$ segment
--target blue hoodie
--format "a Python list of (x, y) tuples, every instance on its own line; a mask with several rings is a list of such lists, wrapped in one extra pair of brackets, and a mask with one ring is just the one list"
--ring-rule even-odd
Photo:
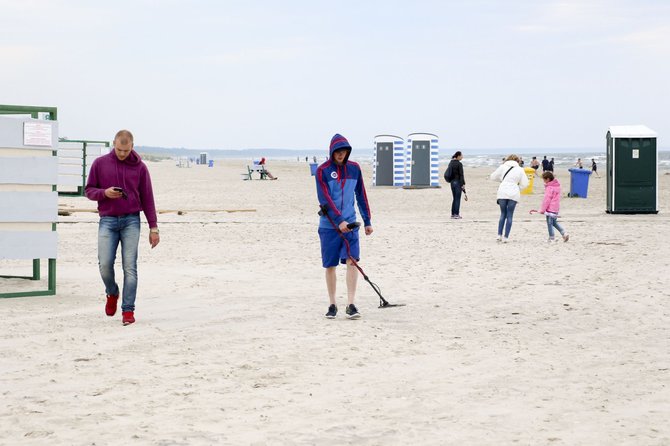
[[(351, 147), (344, 136), (337, 134), (331, 139), (330, 150), (330, 159), (318, 167), (315, 175), (319, 204), (327, 207), (329, 215), (337, 226), (344, 221), (351, 223), (356, 221), (356, 213), (353, 199), (357, 200), (359, 210), (365, 226), (371, 226), (371, 213), (364, 185), (361, 169), (357, 163), (348, 160), (351, 152)], [(348, 152), (342, 165), (336, 164), (333, 158), (333, 152), (346, 148)], [(334, 229), (326, 216), (321, 216), (318, 228)]]

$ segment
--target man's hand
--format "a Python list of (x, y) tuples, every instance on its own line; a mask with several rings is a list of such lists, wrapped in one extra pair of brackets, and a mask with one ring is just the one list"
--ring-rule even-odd
[(117, 199), (122, 197), (124, 193), (115, 190), (115, 188), (119, 188), (115, 186), (113, 187), (106, 188), (104, 193), (107, 198), (113, 199)]
[(366, 226), (365, 229), (365, 233), (367, 237), (373, 233), (373, 229), (372, 226)]
[(341, 233), (346, 233), (352, 231), (347, 227), (349, 223), (346, 221), (344, 221), (339, 224), (339, 229)]
[(152, 249), (156, 247), (159, 243), (160, 242), (160, 238), (159, 233), (151, 232), (150, 231), (149, 237), (149, 241)]

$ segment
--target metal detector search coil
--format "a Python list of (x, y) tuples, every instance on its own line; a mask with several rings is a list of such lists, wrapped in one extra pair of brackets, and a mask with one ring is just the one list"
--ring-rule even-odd
[[(326, 205), (321, 205), (318, 215), (325, 216), (341, 238), (344, 241), (348, 257), (361, 274), (366, 282), (368, 282), (378, 296), (380, 300), (379, 308), (384, 308), (404, 306), (406, 304), (391, 304), (383, 297), (379, 288), (375, 283), (371, 282), (369, 278), (357, 262), (351, 255), (349, 242), (332, 219), (328, 213), (328, 209)], [(361, 226), (360, 222), (353, 222), (346, 225), (350, 229), (354, 229)]]

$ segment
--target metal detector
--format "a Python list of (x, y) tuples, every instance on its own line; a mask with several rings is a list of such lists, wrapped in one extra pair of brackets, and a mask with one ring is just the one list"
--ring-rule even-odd
[[(380, 300), (379, 308), (384, 308), (405, 306), (407, 304), (394, 304), (390, 303), (382, 296), (381, 291), (377, 285), (371, 281), (357, 262), (351, 255), (349, 242), (327, 212), (328, 209), (326, 205), (321, 205), (318, 215), (325, 216), (336, 231), (340, 237), (344, 241), (348, 257), (363, 277), (365, 281), (369, 283), (372, 288), (378, 296)], [(347, 225), (348, 229), (354, 229), (361, 226), (360, 222), (354, 222)]]

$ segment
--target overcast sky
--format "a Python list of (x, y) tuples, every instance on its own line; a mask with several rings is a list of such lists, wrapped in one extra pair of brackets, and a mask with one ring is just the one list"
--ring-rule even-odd
[(407, 135), (413, 131), (438, 134), (443, 148), (604, 148), (604, 135), (609, 125), (644, 124), (659, 132), (659, 146), (670, 148), (670, 9), (669, 0), (587, 0), (337, 1), (144, 1), (0, 0), (0, 104), (58, 106), (62, 137), (110, 140), (120, 127), (134, 131), (138, 145), (208, 149), (326, 147), (333, 133), (342, 132), (355, 147), (371, 147), (375, 134)]

